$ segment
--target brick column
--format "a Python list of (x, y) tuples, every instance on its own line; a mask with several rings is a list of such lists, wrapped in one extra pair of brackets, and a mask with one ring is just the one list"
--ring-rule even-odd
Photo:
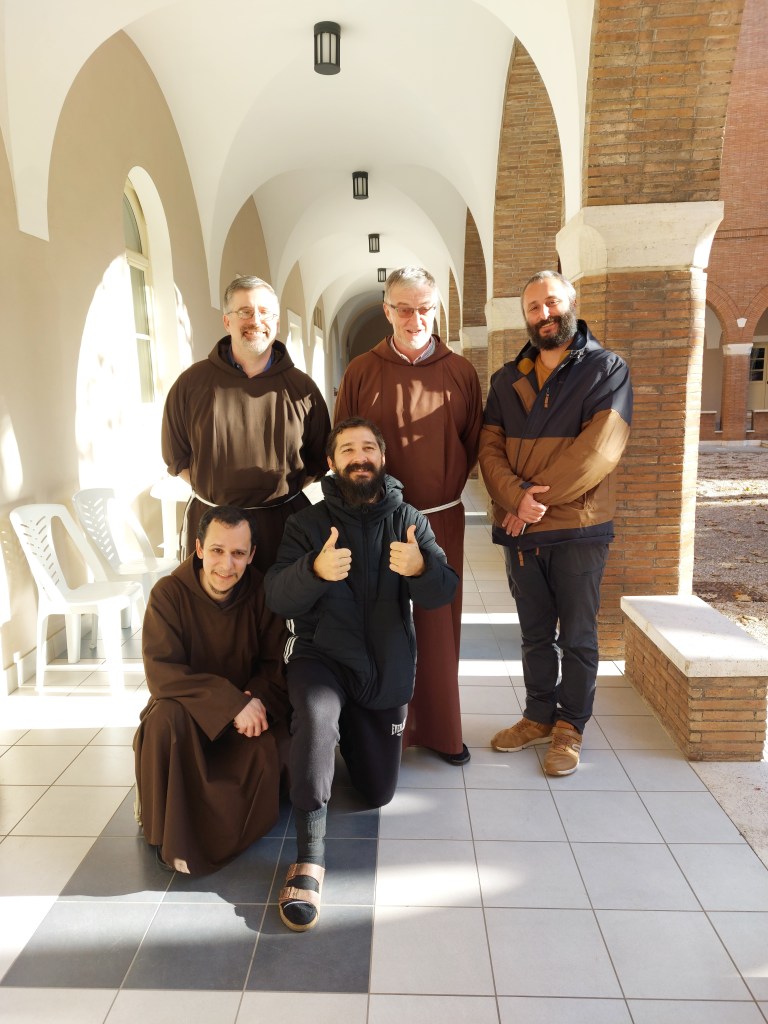
[(721, 413), (721, 440), (744, 440), (746, 436), (746, 421), (748, 405), (749, 365), (752, 344), (737, 343), (722, 345), (723, 362)]
[(619, 603), (621, 595), (690, 594), (692, 586), (694, 526), (706, 282), (706, 266), (712, 239), (722, 216), (722, 202), (709, 202), (584, 207), (556, 236), (564, 273), (578, 288), (581, 314), (599, 341), (628, 360), (633, 378), (635, 406), (631, 439), (617, 475), (616, 535), (602, 590), (600, 634), (602, 656), (622, 656), (623, 632)]

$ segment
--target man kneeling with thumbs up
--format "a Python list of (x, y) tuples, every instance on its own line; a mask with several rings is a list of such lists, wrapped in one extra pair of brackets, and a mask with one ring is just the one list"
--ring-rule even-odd
[(287, 620), (290, 635), (285, 652), (289, 695), (293, 710), (290, 764), (290, 792), (296, 823), (298, 852), (279, 897), (280, 918), (292, 930), (305, 931), (317, 924), (325, 865), (324, 848), (327, 806), (334, 773), (335, 748), (338, 741), (353, 784), (372, 808), (390, 802), (397, 784), (404, 725), (415, 674), (416, 648), (410, 601), (429, 609), (452, 602), (459, 578), (448, 564), (425, 516), (403, 501), (401, 483), (385, 473), (385, 441), (376, 425), (356, 416), (339, 423), (329, 436), (326, 451), (331, 474), (322, 479), (324, 500), (288, 518), (276, 561), (265, 577), (267, 606)]

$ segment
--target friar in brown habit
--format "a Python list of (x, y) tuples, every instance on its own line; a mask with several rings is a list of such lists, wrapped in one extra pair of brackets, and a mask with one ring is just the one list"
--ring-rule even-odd
[(272, 828), (277, 818), (281, 767), (286, 761), (288, 700), (284, 681), (282, 655), (287, 635), (283, 621), (270, 612), (264, 601), (261, 575), (251, 565), (256, 548), (251, 525), (240, 509), (224, 506), (207, 509), (200, 522), (195, 552), (170, 575), (158, 581), (150, 595), (142, 632), (143, 657), (150, 697), (134, 740), (137, 787), (137, 815), (148, 843), (155, 847), (160, 865), (191, 874), (209, 873), (225, 864)]

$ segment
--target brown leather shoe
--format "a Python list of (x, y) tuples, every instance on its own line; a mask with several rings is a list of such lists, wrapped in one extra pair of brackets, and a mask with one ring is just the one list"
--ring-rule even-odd
[(543, 769), (546, 774), (552, 776), (565, 776), (574, 773), (579, 765), (582, 740), (581, 733), (569, 723), (560, 720), (555, 723), (549, 748), (543, 762)]
[(528, 747), (548, 742), (553, 726), (549, 724), (542, 724), (523, 718), (514, 725), (495, 734), (491, 740), (491, 745), (495, 750), (503, 752), (513, 752)]

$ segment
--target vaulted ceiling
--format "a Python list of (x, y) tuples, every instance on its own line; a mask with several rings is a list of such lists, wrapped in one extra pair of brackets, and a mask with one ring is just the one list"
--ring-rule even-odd
[[(375, 269), (416, 262), (431, 268), (446, 300), (450, 271), (462, 288), (464, 231), (469, 208), (481, 237), (491, 288), (496, 164), (508, 66), (516, 36), (536, 63), (551, 99), (563, 153), (566, 217), (579, 208), (585, 99), (593, 0), (388, 0), (387, 4), (347, 0), (271, 2), (232, 0), (46, 0), (0, 0), (0, 27), (5, 73), (0, 84), (0, 123), (14, 181), (19, 228), (46, 238), (48, 171), (57, 122), (70, 87), (90, 54), (115, 32), (125, 31), (143, 54), (164, 93), (185, 152), (199, 208), (213, 305), (219, 305), (219, 265), (231, 223), (251, 195), (261, 217), (275, 287), (279, 292), (295, 266), (299, 265), (309, 310), (322, 296), (328, 317), (381, 297)], [(326, 19), (341, 24), (341, 73), (325, 77), (313, 71), (313, 24)], [(369, 172), (369, 200), (352, 198), (352, 171)], [(367, 234), (380, 234), (381, 253), (368, 253)]]

